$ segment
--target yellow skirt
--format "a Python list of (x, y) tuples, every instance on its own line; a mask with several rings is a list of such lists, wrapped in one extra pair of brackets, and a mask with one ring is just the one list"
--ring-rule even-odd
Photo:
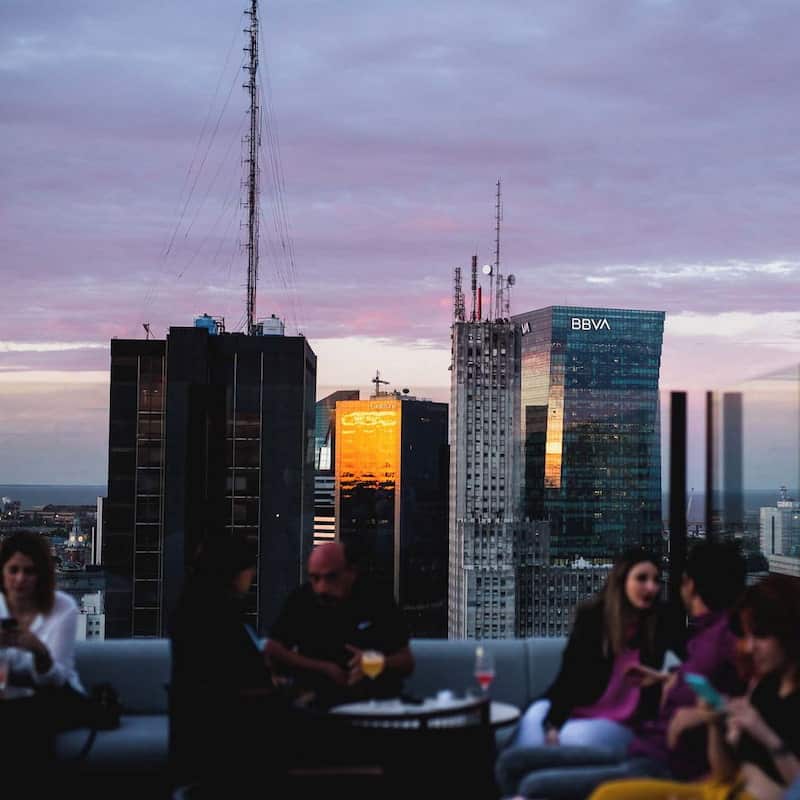
[(726, 783), (710, 779), (698, 782), (684, 783), (673, 781), (649, 779), (629, 779), (609, 782), (602, 785), (591, 795), (590, 800), (756, 800), (744, 789), (745, 781), (738, 779)]

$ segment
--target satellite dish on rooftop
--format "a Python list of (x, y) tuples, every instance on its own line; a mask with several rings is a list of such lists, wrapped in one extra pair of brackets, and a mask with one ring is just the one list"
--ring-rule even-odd
[(514, 274), (509, 274), (507, 277), (507, 283), (510, 287), (511, 286), (515, 285), (516, 279)]
[(491, 275), (493, 271), (492, 265), (488, 264), (487, 264), (482, 267), (482, 271), (484, 275)]

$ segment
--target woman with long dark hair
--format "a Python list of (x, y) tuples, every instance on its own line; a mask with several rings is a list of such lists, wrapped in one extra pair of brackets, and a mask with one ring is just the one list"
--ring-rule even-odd
[[(751, 660), (756, 682), (747, 695), (728, 700), (719, 711), (706, 706), (693, 716), (697, 724), (708, 726), (707, 749), (711, 773), (705, 780), (691, 783), (638, 779), (610, 782), (600, 787), (592, 796), (592, 800), (720, 800), (734, 797), (738, 800), (778, 800), (791, 782), (800, 776), (800, 621), (800, 587), (795, 579), (773, 573), (760, 583), (747, 588), (733, 615), (733, 623), (743, 651)], [(676, 722), (670, 737), (673, 744), (687, 727)]]
[(633, 680), (631, 676), (642, 668), (649, 675), (659, 674), (668, 644), (658, 603), (660, 588), (660, 568), (656, 557), (640, 548), (624, 552), (616, 561), (603, 588), (596, 597), (579, 607), (557, 677), (544, 695), (527, 709), (509, 746), (500, 755), (496, 768), (499, 784), (512, 792), (518, 778), (535, 769), (543, 769), (563, 763), (558, 745), (600, 748), (610, 758), (623, 756), (633, 736), (632, 725), (643, 716), (654, 716), (658, 708), (659, 686), (647, 686), (653, 679)]
[(2, 577), (0, 596), (0, 619), (6, 620), (0, 633), (0, 646), (4, 647), (9, 669), (9, 682), (36, 687), (71, 687), (74, 691), (84, 692), (75, 668), (74, 653), (79, 611), (76, 602), (68, 595), (55, 589), (55, 572), (48, 541), (36, 533), (20, 532), (7, 537), (0, 548), (0, 573)]
[(25, 531), (5, 537), (0, 548), (0, 656), (8, 683), (12, 688), (0, 702), (0, 734), (3, 738), (4, 761), (25, 776), (27, 791), (33, 796), (50, 794), (48, 761), (54, 757), (54, 738), (58, 732), (83, 726), (86, 718), (84, 692), (76, 670), (74, 654), (79, 612), (75, 601), (66, 594), (55, 589), (55, 571), (48, 540), (38, 534)]
[(263, 760), (261, 725), (265, 722), (264, 713), (271, 711), (272, 680), (254, 631), (245, 623), (244, 602), (256, 573), (257, 553), (255, 545), (235, 536), (221, 535), (207, 538), (201, 545), (189, 571), (171, 630), (172, 672), (170, 691), (170, 758), (175, 782), (181, 784), (199, 784), (213, 796), (220, 782), (229, 785), (244, 774), (244, 765), (252, 758)]

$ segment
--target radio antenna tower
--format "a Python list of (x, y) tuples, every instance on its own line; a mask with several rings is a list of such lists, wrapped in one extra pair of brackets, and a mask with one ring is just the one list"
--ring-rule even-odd
[(465, 317), (465, 301), (462, 289), (462, 271), (461, 267), (456, 267), (454, 271), (454, 321), (464, 321)]
[(504, 306), (503, 299), (504, 287), (500, 267), (500, 226), (502, 218), (501, 189), (501, 181), (499, 178), (496, 185), (497, 192), (496, 195), (496, 219), (495, 260), (494, 269), (496, 285), (495, 312), (495, 319), (499, 319), (503, 316)]
[(471, 265), (471, 286), (472, 300), (470, 320), (473, 322), (478, 321), (477, 302), (478, 289), (477, 264), (477, 255), (473, 255)]
[(246, 196), (245, 207), (247, 211), (247, 242), (245, 246), (248, 252), (246, 315), (246, 332), (250, 335), (255, 333), (256, 294), (259, 260), (259, 170), (258, 158), (260, 145), (260, 125), (257, 82), (259, 26), (257, 12), (257, 0), (250, 0), (250, 8), (244, 12), (250, 17), (249, 27), (243, 31), (249, 34), (249, 47), (245, 47), (244, 51), (249, 53), (249, 63), (244, 68), (248, 74), (248, 81), (242, 86), (249, 91), (249, 132), (245, 137), (248, 155), (244, 162), (247, 166)]

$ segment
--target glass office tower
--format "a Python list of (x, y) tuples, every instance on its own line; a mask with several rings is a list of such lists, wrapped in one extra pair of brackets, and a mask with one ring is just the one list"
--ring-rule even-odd
[(413, 635), (419, 637), (441, 637), (446, 636), (448, 483), (447, 404), (388, 394), (361, 401), (339, 401), (336, 406), (336, 526), (339, 539), (349, 545), (373, 580), (393, 594), (405, 616)]
[(551, 519), (550, 560), (553, 565), (568, 565), (580, 558), (593, 565), (603, 563), (628, 546), (641, 544), (657, 550), (661, 543), (661, 491), (660, 462), (659, 379), (664, 313), (659, 311), (553, 306), (514, 316), (521, 332), (521, 421), (523, 445), (525, 515), (532, 519)]
[(345, 400), (357, 400), (361, 397), (359, 390), (340, 390), (326, 396), (316, 403), (315, 443), (314, 514), (313, 546), (335, 540), (336, 535), (335, 492), (335, 453), (336, 403)]

